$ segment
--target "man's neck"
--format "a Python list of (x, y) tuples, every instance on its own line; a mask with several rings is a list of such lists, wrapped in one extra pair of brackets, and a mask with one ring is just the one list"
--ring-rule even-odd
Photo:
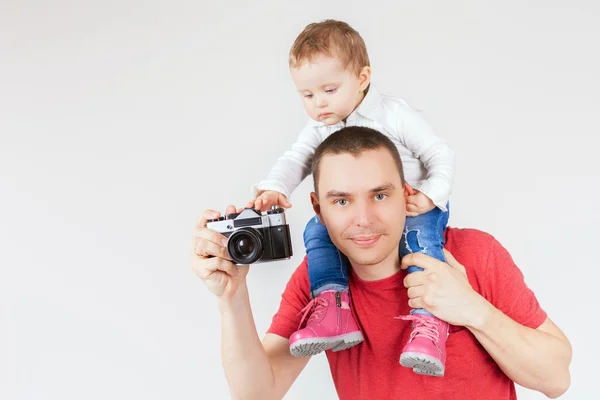
[(376, 264), (360, 264), (350, 260), (350, 264), (360, 279), (366, 281), (375, 281), (385, 279), (397, 273), (400, 269), (400, 258), (398, 252), (394, 250), (387, 258)]

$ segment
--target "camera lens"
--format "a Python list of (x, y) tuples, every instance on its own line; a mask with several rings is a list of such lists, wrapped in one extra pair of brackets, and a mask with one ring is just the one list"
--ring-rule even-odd
[(252, 253), (254, 249), (254, 243), (248, 238), (240, 238), (235, 244), (235, 249), (236, 253), (242, 256), (246, 257)]
[(227, 246), (228, 252), (235, 264), (250, 264), (255, 262), (261, 258), (263, 251), (263, 242), (261, 234), (253, 228), (242, 228), (232, 233), (229, 237)]

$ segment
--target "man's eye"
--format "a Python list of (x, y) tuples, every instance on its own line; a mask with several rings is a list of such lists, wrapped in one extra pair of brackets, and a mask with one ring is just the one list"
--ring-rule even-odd
[(337, 204), (341, 206), (345, 206), (347, 204), (347, 200), (345, 199), (339, 199), (334, 202), (336, 204)]
[(380, 201), (386, 198), (388, 196), (385, 194), (379, 193), (381, 194), (376, 194), (375, 199), (379, 201)]

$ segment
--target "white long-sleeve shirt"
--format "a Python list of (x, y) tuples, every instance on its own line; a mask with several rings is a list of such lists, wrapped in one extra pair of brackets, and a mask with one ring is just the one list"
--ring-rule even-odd
[(359, 106), (346, 120), (346, 125), (342, 122), (329, 126), (311, 119), (302, 131), (290, 150), (278, 159), (265, 180), (252, 186), (251, 193), (254, 199), (260, 191), (272, 190), (282, 193), (289, 199), (291, 194), (296, 188), (311, 172), (312, 157), (318, 145), (330, 135), (346, 126), (362, 126), (374, 129), (386, 135), (396, 144), (401, 157), (406, 181), (414, 188), (422, 192), (430, 198), (436, 206), (445, 211), (450, 196), (454, 171), (454, 153), (444, 140), (437, 136), (430, 125), (402, 99), (380, 94), (372, 83), (367, 94)]

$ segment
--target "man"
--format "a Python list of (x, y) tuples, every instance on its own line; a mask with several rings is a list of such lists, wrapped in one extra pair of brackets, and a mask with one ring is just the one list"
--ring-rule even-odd
[[(422, 254), (411, 254), (400, 259), (397, 248), (404, 227), (407, 191), (405, 186), (400, 158), (394, 144), (382, 134), (367, 128), (351, 127), (335, 132), (319, 146), (313, 159), (315, 191), (310, 195), (314, 210), (328, 230), (333, 242), (348, 258), (350, 265), (350, 292), (353, 297), (352, 311), (366, 340), (359, 345), (341, 352), (328, 351), (327, 355), (336, 389), (341, 399), (516, 399), (514, 382), (554, 398), (564, 393), (570, 385), (569, 365), (571, 358), (571, 347), (566, 337), (546, 315), (507, 252), (493, 237), (480, 231), (448, 228), (446, 232), (446, 264)], [(206, 228), (206, 221), (219, 213), (208, 210), (197, 221), (194, 236), (193, 269), (218, 299), (222, 317), (223, 363), (233, 399), (281, 399), (310, 359), (296, 358), (289, 353), (289, 337), (299, 326), (301, 309), (310, 299), (306, 260), (296, 270), (284, 291), (280, 308), (262, 342), (258, 339), (251, 311), (246, 284), (247, 267), (236, 267), (229, 261), (222, 236)], [(422, 308), (452, 325), (447, 341), (447, 365), (445, 378), (422, 376), (400, 366), (397, 357), (412, 331), (409, 323), (393, 318), (410, 313), (410, 308)], [(413, 264), (425, 270), (407, 275), (405, 269)], [(226, 212), (235, 211), (231, 205)]]

